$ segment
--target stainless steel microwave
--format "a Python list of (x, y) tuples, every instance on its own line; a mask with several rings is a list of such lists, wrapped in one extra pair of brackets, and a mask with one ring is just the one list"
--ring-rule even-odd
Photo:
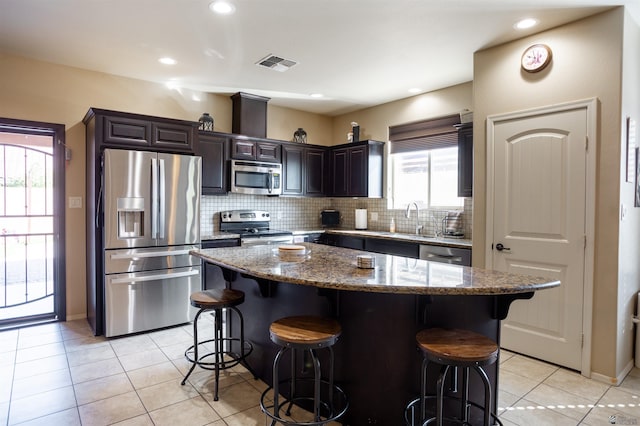
[(241, 193), (259, 195), (280, 195), (282, 192), (282, 165), (278, 163), (270, 163), (236, 160), (231, 160), (231, 182), (230, 191), (233, 193)]

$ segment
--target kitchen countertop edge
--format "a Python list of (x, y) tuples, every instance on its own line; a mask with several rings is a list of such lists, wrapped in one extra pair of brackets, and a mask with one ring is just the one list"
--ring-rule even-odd
[[(305, 262), (297, 264), (281, 261), (274, 255), (256, 252), (256, 248), (236, 247), (229, 249), (210, 249), (192, 250), (191, 254), (211, 263), (260, 279), (339, 290), (402, 294), (427, 295), (477, 295), (492, 296), (525, 293), (559, 286), (558, 281), (540, 277), (532, 277), (463, 266), (465, 286), (453, 286), (401, 285), (397, 283), (373, 283), (366, 279), (359, 279), (356, 275), (364, 272), (354, 267), (329, 268), (325, 266), (332, 263), (325, 256), (331, 256), (313, 244), (312, 252), (320, 250), (321, 262)], [(358, 253), (369, 254), (380, 258), (375, 265), (384, 265), (384, 256), (405, 260), (403, 257), (378, 254), (339, 248), (343, 257), (355, 258)], [(409, 259), (418, 262), (429, 262), (422, 260)]]
[(209, 234), (201, 236), (201, 241), (223, 240), (224, 239), (238, 239), (241, 237), (240, 234), (220, 231), (215, 231), (211, 234)]

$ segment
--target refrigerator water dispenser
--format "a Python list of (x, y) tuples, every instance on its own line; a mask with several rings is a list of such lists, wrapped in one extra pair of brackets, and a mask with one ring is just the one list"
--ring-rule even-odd
[(117, 198), (117, 204), (118, 238), (138, 238), (144, 236), (144, 199), (130, 197), (128, 198)]

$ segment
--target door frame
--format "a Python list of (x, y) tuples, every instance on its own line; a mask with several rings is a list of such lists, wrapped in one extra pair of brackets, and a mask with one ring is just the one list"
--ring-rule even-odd
[(538, 115), (555, 113), (579, 109), (585, 109), (587, 122), (586, 161), (585, 227), (584, 278), (582, 336), (583, 341), (581, 358), (582, 362), (581, 374), (586, 377), (591, 377), (591, 357), (592, 335), (595, 236), (596, 174), (597, 134), (598, 98), (585, 99), (524, 110), (487, 116), (486, 143), (486, 188), (486, 218), (485, 267), (491, 270), (493, 262), (493, 238), (494, 226), (493, 222), (495, 195), (494, 181), (495, 177), (494, 160), (494, 147), (495, 127), (499, 122), (530, 117)]
[(65, 181), (66, 142), (65, 135), (65, 125), (52, 123), (6, 118), (0, 118), (0, 130), (6, 132), (49, 135), (53, 142), (53, 207), (54, 260), (53, 264), (54, 274), (54, 313), (59, 321), (66, 321), (66, 222), (65, 199), (66, 194)]

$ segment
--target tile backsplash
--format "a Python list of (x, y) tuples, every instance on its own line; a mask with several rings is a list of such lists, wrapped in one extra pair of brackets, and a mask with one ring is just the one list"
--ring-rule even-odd
[[(297, 197), (274, 197), (237, 194), (229, 194), (225, 196), (203, 196), (201, 204), (201, 235), (204, 237), (219, 229), (219, 211), (243, 209), (265, 210), (271, 213), (271, 228), (287, 230), (309, 230), (322, 229), (320, 217), (320, 212), (325, 209), (333, 209), (341, 212), (340, 229), (355, 229), (355, 209), (367, 209), (367, 219), (368, 230), (377, 231), (389, 231), (391, 217), (395, 220), (396, 232), (409, 233), (415, 232), (415, 210), (411, 209), (410, 218), (405, 218), (405, 210), (387, 210), (387, 199), (311, 197), (307, 198)], [(441, 229), (446, 210), (431, 210), (421, 209), (419, 221), (423, 228), (422, 235), (433, 236), (437, 225)], [(466, 240), (472, 238), (472, 198), (465, 198), (463, 214), (463, 227)]]

